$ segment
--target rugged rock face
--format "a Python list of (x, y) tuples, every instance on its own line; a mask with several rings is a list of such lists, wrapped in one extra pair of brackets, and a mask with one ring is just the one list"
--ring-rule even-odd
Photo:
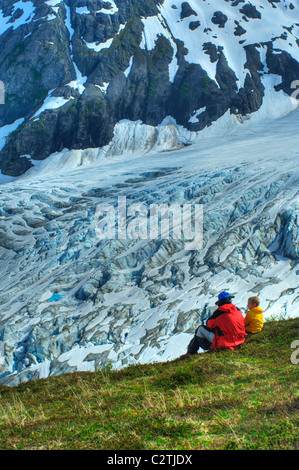
[(192, 131), (202, 130), (223, 115), (226, 111), (243, 116), (258, 110), (262, 104), (264, 95), (263, 75), (274, 74), (282, 77), (277, 89), (292, 95), (291, 83), (299, 77), (298, 32), (298, 10), (291, 2), (270, 2), (265, 0), (258, 2), (217, 1), (212, 3), (174, 0), (117, 0), (113, 1), (89, 0), (0, 0), (0, 78), (5, 86), (5, 105), (0, 105), (0, 126), (14, 125), (7, 131), (0, 155), (0, 168), (3, 174), (19, 176), (32, 166), (35, 160), (41, 160), (64, 149), (80, 149), (105, 146), (111, 141), (116, 122), (127, 119), (157, 126), (167, 116), (172, 116), (179, 124)]

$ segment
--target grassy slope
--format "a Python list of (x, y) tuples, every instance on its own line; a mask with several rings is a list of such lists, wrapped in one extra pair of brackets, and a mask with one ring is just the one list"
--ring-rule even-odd
[(91, 373), (74, 373), (28, 383), (12, 388), (0, 388), (0, 449), (80, 449), (137, 450), (142, 449), (159, 450), (232, 449), (298, 449), (298, 378), (299, 366), (291, 363), (291, 343), (299, 338), (299, 319), (266, 322), (263, 332), (247, 339), (238, 351), (210, 352), (191, 357), (182, 361), (131, 366), (120, 371), (102, 371)]

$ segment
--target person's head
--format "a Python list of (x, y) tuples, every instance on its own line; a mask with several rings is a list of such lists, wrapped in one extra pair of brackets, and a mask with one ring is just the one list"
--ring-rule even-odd
[(253, 296), (249, 298), (248, 297), (248, 301), (247, 306), (249, 310), (250, 310), (259, 306), (260, 302), (259, 298), (257, 296)]
[(234, 296), (230, 294), (226, 291), (222, 291), (218, 296), (218, 300), (215, 304), (218, 306), (220, 306), (226, 304), (231, 303), (231, 299), (235, 297)]

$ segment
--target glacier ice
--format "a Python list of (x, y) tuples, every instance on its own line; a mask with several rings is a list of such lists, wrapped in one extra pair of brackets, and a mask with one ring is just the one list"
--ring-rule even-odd
[[(299, 316), (298, 224), (299, 214), (299, 183), (297, 134), (299, 113), (290, 100), (281, 102), (285, 115), (277, 118), (270, 108), (283, 95), (277, 94), (263, 110), (243, 122), (228, 114), (202, 133), (194, 134), (182, 129), (170, 118), (157, 127), (123, 121), (116, 126), (114, 139), (105, 149), (66, 150), (38, 163), (23, 176), (0, 186), (0, 257), (1, 269), (0, 292), (0, 338), (4, 353), (0, 363), (0, 383), (10, 385), (33, 379), (79, 370), (92, 370), (110, 363), (117, 369), (132, 363), (170, 360), (183, 352), (197, 324), (207, 318), (214, 308), (215, 299), (220, 290), (229, 288), (244, 314), (248, 296), (258, 294), (267, 318)], [(116, 205), (118, 196), (126, 197), (128, 203), (204, 204), (204, 239), (201, 249), (186, 250), (182, 240), (166, 239), (117, 239), (97, 240), (95, 228), (97, 206), (103, 202)]]

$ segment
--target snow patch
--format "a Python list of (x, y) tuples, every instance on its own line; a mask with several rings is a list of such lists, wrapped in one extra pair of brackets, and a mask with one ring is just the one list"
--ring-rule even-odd
[(71, 97), (67, 99), (66, 99), (62, 97), (56, 97), (51, 95), (54, 91), (54, 89), (49, 92), (47, 97), (44, 101), (42, 105), (34, 115), (31, 119), (36, 120), (38, 120), (33, 118), (35, 118), (45, 111), (48, 110), (53, 109), (57, 109), (63, 106), (64, 105), (74, 97)]
[(144, 26), (144, 30), (142, 34), (142, 40), (140, 44), (140, 49), (152, 50), (155, 48), (158, 37), (160, 35), (164, 36), (169, 41), (171, 46), (173, 50), (173, 57), (171, 62), (169, 65), (169, 79), (172, 83), (178, 70), (178, 63), (176, 57), (177, 51), (177, 47), (169, 30), (162, 16), (158, 14), (158, 16), (143, 18), (142, 19)]
[(105, 8), (101, 8), (101, 9), (96, 11), (96, 13), (99, 13), (108, 15), (112, 15), (116, 14), (119, 10), (117, 6), (113, 0), (106, 0), (105, 3), (109, 3), (110, 5), (110, 9)]
[(12, 27), (14, 30), (23, 25), (31, 21), (35, 13), (35, 8), (34, 4), (30, 1), (24, 2), (26, 1), (21, 0), (13, 4), (12, 15), (19, 9), (19, 10), (23, 11), (19, 18), (12, 22), (10, 22), (12, 16), (8, 17), (4, 17), (2, 9), (0, 15), (0, 36), (8, 29)]

